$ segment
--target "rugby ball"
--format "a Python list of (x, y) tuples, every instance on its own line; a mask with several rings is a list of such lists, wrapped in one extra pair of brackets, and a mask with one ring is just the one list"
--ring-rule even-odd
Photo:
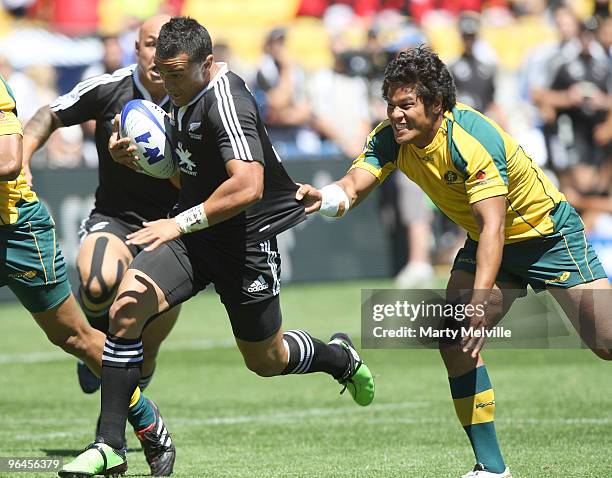
[(165, 179), (172, 177), (178, 169), (178, 165), (174, 158), (173, 149), (166, 131), (167, 114), (161, 107), (149, 101), (140, 99), (135, 99), (128, 102), (121, 112), (119, 132), (121, 137), (129, 137), (137, 148), (136, 155), (140, 166), (145, 173), (156, 178)]

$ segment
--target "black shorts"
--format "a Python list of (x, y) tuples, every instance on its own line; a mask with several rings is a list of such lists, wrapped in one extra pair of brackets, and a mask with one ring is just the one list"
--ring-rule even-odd
[[(86, 219), (81, 224), (79, 231), (79, 235), (81, 242), (90, 234), (95, 233), (105, 233), (113, 235), (125, 242), (127, 235), (138, 230), (143, 228), (142, 223), (145, 219), (135, 218), (120, 218), (115, 216), (111, 216), (94, 209)], [(134, 258), (143, 249), (146, 245), (141, 246), (133, 245), (126, 245)]]
[(258, 244), (229, 245), (200, 240), (193, 240), (191, 235), (187, 235), (164, 244), (152, 252), (142, 252), (130, 263), (130, 268), (138, 270), (148, 275), (162, 290), (170, 307), (182, 303), (212, 283), (228, 313), (235, 337), (246, 341), (257, 342), (268, 338), (278, 331), (282, 321), (279, 302), (280, 284), (280, 256), (278, 252), (276, 237)]

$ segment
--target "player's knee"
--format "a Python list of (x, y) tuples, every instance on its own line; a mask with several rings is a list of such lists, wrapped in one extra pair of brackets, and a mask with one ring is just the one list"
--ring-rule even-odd
[(95, 303), (99, 303), (104, 302), (111, 301), (115, 298), (116, 289), (118, 285), (116, 282), (109, 282), (102, 284), (96, 282), (89, 284), (85, 287), (82, 288), (84, 295), (90, 300)]
[(143, 340), (143, 363), (141, 368), (143, 375), (147, 375), (144, 371), (151, 371), (155, 369), (155, 364), (159, 349), (154, 347), (147, 346)]
[(151, 375), (154, 371), (156, 367), (156, 357), (147, 356), (146, 352), (144, 355), (143, 362), (141, 368), (141, 377), (145, 377)]
[(460, 348), (459, 344), (449, 340), (438, 340), (438, 349), (441, 356), (445, 363), (452, 363), (453, 359), (460, 357), (463, 353)]
[(90, 337), (85, 333), (76, 333), (74, 334), (59, 334), (49, 335), (48, 337), (51, 343), (60, 348), (67, 353), (72, 355), (78, 358), (82, 358), (86, 356), (87, 352), (90, 348)]
[(88, 317), (94, 317), (104, 315), (107, 313), (115, 297), (118, 284), (116, 280), (100, 276), (98, 280), (92, 281), (81, 278), (81, 286), (79, 290), (79, 302)]
[(125, 332), (137, 326), (139, 314), (136, 302), (130, 298), (120, 299), (114, 301), (109, 310), (109, 331), (114, 334)]
[(79, 336), (70, 336), (63, 342), (62, 349), (68, 353), (78, 357), (82, 357), (86, 356), (89, 349), (89, 342), (87, 338)]
[(270, 377), (274, 376), (279, 375), (280, 371), (279, 368), (279, 364), (272, 360), (259, 358), (245, 358), (244, 360), (246, 365), (248, 369), (259, 376), (264, 377)]

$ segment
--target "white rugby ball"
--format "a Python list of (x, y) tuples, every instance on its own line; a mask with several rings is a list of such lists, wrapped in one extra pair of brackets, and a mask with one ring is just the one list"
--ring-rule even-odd
[(173, 149), (166, 131), (167, 114), (161, 107), (149, 101), (140, 99), (135, 99), (128, 102), (121, 112), (119, 129), (121, 137), (129, 137), (137, 148), (136, 155), (139, 159), (138, 163), (146, 174), (157, 178), (164, 179), (172, 177), (178, 169), (178, 165), (174, 158)]

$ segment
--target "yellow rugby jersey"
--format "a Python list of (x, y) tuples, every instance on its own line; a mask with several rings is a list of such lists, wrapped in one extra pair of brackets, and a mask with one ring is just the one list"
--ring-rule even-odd
[[(12, 224), (17, 222), (19, 215), (18, 208), (20, 201), (32, 202), (38, 200), (35, 194), (28, 186), (21, 172), (18, 178), (13, 181), (0, 181), (0, 227), (5, 224)], [(16, 115), (16, 106), (14, 97), (11, 90), (2, 77), (0, 77), (0, 135), (22, 134), (22, 129), (21, 124)]]
[(383, 121), (372, 131), (362, 154), (354, 160), (351, 169), (360, 168), (372, 172), (381, 183), (393, 169), (399, 169), (420, 186), (441, 211), (454, 222), (466, 229), (471, 239), (478, 240), (479, 229), (469, 204), (488, 198), (502, 195), (506, 197), (507, 209), (505, 223), (505, 244), (554, 234), (565, 222), (569, 209), (564, 197), (514, 139), (490, 119), (466, 105), (458, 103), (450, 112), (446, 112), (441, 126), (432, 142), (424, 149), (411, 145), (400, 145), (396, 143), (389, 120)]

